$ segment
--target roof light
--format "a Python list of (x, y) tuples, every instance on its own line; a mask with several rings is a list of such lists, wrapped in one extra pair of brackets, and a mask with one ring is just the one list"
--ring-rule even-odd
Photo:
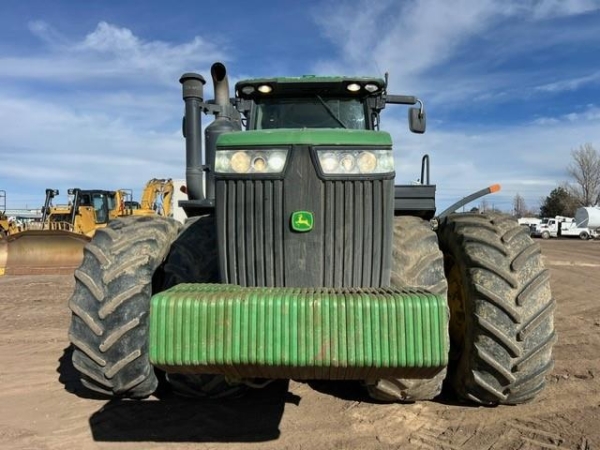
[(254, 86), (250, 85), (246, 85), (241, 89), (242, 93), (248, 95), (252, 94), (255, 90)]
[(361, 86), (357, 83), (351, 83), (346, 86), (347, 90), (351, 92), (356, 92), (360, 90), (361, 88)]
[(377, 85), (373, 84), (366, 84), (364, 87), (366, 88), (364, 89), (371, 93), (375, 92), (380, 89), (379, 88)]
[(267, 94), (272, 92), (272, 87), (269, 85), (261, 85), (258, 87), (258, 91), (264, 94)]

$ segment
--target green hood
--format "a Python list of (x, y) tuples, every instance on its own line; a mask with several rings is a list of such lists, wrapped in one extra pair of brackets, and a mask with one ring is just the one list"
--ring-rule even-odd
[(391, 137), (388, 132), (367, 130), (335, 129), (287, 129), (257, 130), (225, 133), (219, 136), (217, 143), (218, 147), (268, 146), (277, 145), (330, 145), (334, 146), (365, 145), (381, 147), (391, 147), (392, 143)]

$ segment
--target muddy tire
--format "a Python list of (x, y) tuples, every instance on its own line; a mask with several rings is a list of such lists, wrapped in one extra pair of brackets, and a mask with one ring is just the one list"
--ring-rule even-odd
[(452, 354), (456, 354), (455, 369), (450, 371), (451, 383), (460, 398), (487, 405), (524, 403), (534, 398), (545, 386), (545, 375), (553, 368), (552, 349), (555, 338), (553, 315), (555, 303), (551, 295), (548, 270), (543, 267), (540, 248), (512, 218), (496, 214), (453, 214), (440, 223), (438, 234), (445, 261), (445, 269), (449, 285), (448, 297), (451, 314), (450, 331)]
[(155, 391), (158, 382), (148, 358), (148, 324), (149, 308), (154, 273), (167, 256), (171, 242), (177, 237), (181, 224), (171, 219), (160, 217), (141, 216), (123, 218), (110, 222), (106, 228), (97, 230), (93, 240), (85, 247), (83, 263), (75, 272), (75, 289), (69, 303), (72, 314), (69, 337), (74, 347), (72, 361), (75, 368), (80, 372), (82, 384), (91, 390), (111, 396), (138, 398), (148, 397)]
[(547, 231), (543, 231), (541, 234), (541, 238), (544, 239), (549, 239), (550, 237), (550, 233)]
[[(218, 251), (216, 233), (216, 224), (213, 216), (204, 216), (188, 220), (184, 229), (173, 244), (164, 266), (164, 279), (162, 291), (181, 283), (216, 283), (220, 281), (218, 266)], [(217, 398), (237, 396), (247, 389), (245, 385), (227, 382), (224, 376), (220, 375), (198, 374), (167, 374), (166, 378), (175, 392), (183, 396)]]
[[(393, 246), (391, 284), (400, 287), (417, 287), (426, 289), (433, 293), (446, 297), (447, 291), (447, 285), (445, 276), (443, 255), (438, 246), (438, 239), (429, 222), (416, 217), (407, 216), (394, 218), (394, 242)], [(367, 385), (368, 392), (372, 398), (381, 401), (394, 401), (411, 402), (422, 400), (432, 399), (440, 393), (446, 372), (443, 368), (435, 377), (424, 379), (388, 378), (378, 380), (375, 384)]]
[(579, 234), (579, 238), (582, 240), (589, 240), (590, 238), (590, 234), (588, 232), (584, 231)]

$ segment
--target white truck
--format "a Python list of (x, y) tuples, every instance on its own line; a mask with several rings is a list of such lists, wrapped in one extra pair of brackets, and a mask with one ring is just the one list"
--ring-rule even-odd
[(528, 233), (531, 235), (534, 233), (536, 226), (540, 224), (542, 220), (542, 219), (537, 218), (533, 217), (523, 217), (518, 219), (518, 223), (522, 226), (527, 229)]
[(598, 237), (598, 234), (596, 230), (581, 226), (572, 217), (557, 216), (553, 218), (543, 218), (539, 224), (533, 229), (532, 236), (539, 237), (546, 239), (553, 237), (578, 237), (584, 240), (590, 239)]

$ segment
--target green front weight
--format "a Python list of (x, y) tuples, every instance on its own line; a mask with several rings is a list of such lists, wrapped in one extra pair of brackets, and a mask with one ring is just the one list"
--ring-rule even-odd
[(364, 380), (390, 376), (405, 377), (428, 377), (446, 366), (449, 346), (448, 335), (448, 310), (445, 298), (420, 290), (405, 289), (251, 288), (218, 284), (181, 284), (152, 297), (150, 316), (150, 361), (156, 366), (169, 372), (223, 374), (231, 378), (355, 379)]

